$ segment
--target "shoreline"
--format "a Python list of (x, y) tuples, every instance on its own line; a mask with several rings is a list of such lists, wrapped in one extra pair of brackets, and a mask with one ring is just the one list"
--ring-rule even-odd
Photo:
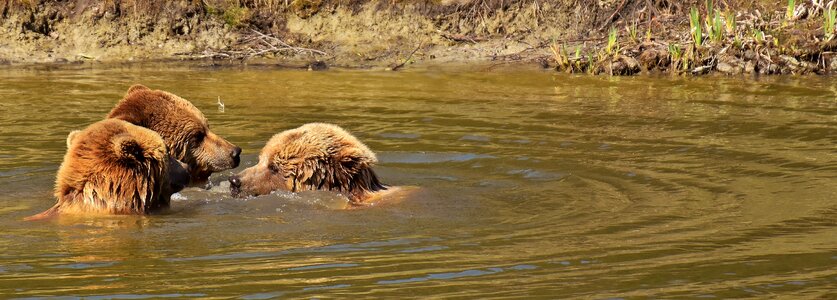
[(487, 65), (491, 68), (507, 68), (511, 65), (550, 69), (565, 73), (619, 75), (664, 74), (681, 75), (727, 74), (788, 75), (831, 75), (837, 73), (837, 39), (827, 31), (825, 19), (835, 8), (817, 8), (802, 2), (784, 16), (781, 4), (758, 2), (747, 7), (736, 7), (692, 1), (682, 5), (659, 6), (623, 0), (608, 4), (594, 1), (573, 6), (574, 1), (541, 2), (536, 0), (512, 0), (502, 4), (478, 0), (416, 1), (410, 4), (389, 4), (368, 0), (349, 4), (336, 0), (295, 0), (286, 4), (269, 0), (271, 6), (259, 6), (260, 1), (205, 1), (195, 4), (150, 1), (146, 2), (120, 1), (121, 5), (91, 4), (81, 1), (56, 2), (48, 1), (15, 2), (0, 0), (0, 66), (63, 65), (76, 64), (193, 63), (213, 66), (264, 65), (283, 68), (321, 70), (331, 68), (397, 70), (423, 65)]

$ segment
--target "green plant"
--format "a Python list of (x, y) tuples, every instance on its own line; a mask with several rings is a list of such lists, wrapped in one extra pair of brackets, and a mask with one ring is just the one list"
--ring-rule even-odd
[(708, 21), (707, 25), (708, 29), (709, 37), (712, 42), (718, 42), (722, 40), (723, 36), (723, 31), (724, 25), (719, 13), (716, 10), (714, 13), (714, 18)]
[(835, 35), (835, 21), (837, 21), (837, 9), (833, 8), (830, 8), (824, 11), (823, 10), (824, 24), (823, 28), (824, 30), (824, 37), (827, 39), (832, 39)]
[(671, 70), (675, 70), (680, 62), (680, 61), (682, 57), (682, 53), (680, 48), (679, 45), (675, 44), (669, 44), (668, 47), (669, 54), (671, 67)]
[(608, 40), (606, 48), (606, 54), (611, 55), (618, 52), (619, 51), (617, 42), (618, 32), (615, 28), (612, 28), (608, 36)]
[(645, 37), (645, 41), (650, 42), (652, 39), (652, 31), (651, 26), (648, 26), (647, 30), (646, 31)]
[(587, 69), (588, 73), (593, 74), (594, 74), (595, 71), (594, 66), (593, 56), (592, 54), (588, 54), (587, 59)]
[(764, 41), (764, 32), (758, 29), (753, 29), (753, 38), (757, 44), (762, 44)]
[(785, 18), (787, 19), (785, 20), (792, 20), (794, 15), (795, 5), (795, 0), (788, 0), (788, 4)]
[(712, 0), (706, 0), (706, 10), (707, 16), (711, 16), (713, 14), (714, 10), (714, 6)]
[(702, 36), (700, 20), (698, 10), (692, 6), (690, 13), (690, 26), (691, 30), (690, 32), (692, 36), (694, 42), (696, 46), (700, 46), (702, 43)]
[(672, 62), (680, 59), (682, 54), (679, 45), (675, 44), (669, 44), (668, 47)]
[(734, 12), (727, 10), (724, 12), (725, 26), (725, 27), (727, 34), (733, 34), (735, 33), (736, 25), (736, 17), (735, 12)]
[(557, 44), (557, 42), (553, 40), (552, 44), (550, 46), (550, 50), (552, 51), (554, 60), (556, 61), (559, 70), (567, 70), (570, 65), (569, 59), (566, 53), (565, 46)]
[(638, 41), (637, 36), (638, 38), (638, 31), (637, 24), (635, 21), (633, 24), (629, 25), (626, 26), (626, 30), (628, 33), (631, 40), (632, 41), (635, 43), (639, 42)]
[[(719, 11), (714, 10), (713, 2), (710, 0), (706, 0), (706, 14), (705, 21), (706, 31), (711, 42), (716, 42), (721, 40), (723, 36), (722, 30), (723, 26)], [(699, 17), (696, 13), (690, 17), (697, 21)]]
[(682, 57), (682, 70), (684, 71), (688, 71), (690, 67), (690, 63), (697, 60), (695, 57), (695, 52), (696, 52), (698, 48), (696, 47), (689, 47), (683, 52)]

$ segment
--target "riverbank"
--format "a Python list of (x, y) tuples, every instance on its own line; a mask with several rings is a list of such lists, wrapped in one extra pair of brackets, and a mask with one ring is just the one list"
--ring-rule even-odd
[(564, 72), (621, 75), (650, 73), (703, 74), (714, 72), (730, 74), (830, 74), (837, 70), (837, 42), (834, 37), (834, 9), (822, 1), (802, 1), (785, 6), (767, 1), (720, 3), (692, 1), (569, 1), (511, 0), (371, 1), (367, 0), (139, 1), (109, 1), (93, 3), (81, 1), (0, 0), (0, 64), (106, 63), (197, 60), (213, 64), (253, 63), (306, 68), (316, 70), (332, 67), (373, 68), (396, 70), (416, 64), (447, 64), (532, 65)]

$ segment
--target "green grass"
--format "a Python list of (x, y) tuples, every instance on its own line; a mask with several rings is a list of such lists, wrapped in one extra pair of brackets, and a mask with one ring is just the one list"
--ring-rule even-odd
[(607, 45), (605, 50), (608, 55), (611, 55), (615, 53), (618, 53), (619, 49), (617, 41), (618, 33), (618, 31), (614, 28), (612, 28), (608, 36), (608, 40)]
[(788, 20), (792, 20), (794, 15), (795, 5), (795, 0), (788, 0), (788, 2), (785, 19)]
[(626, 26), (626, 31), (627, 31), (632, 42), (637, 43), (638, 41), (638, 26), (636, 22), (635, 22), (630, 25)]
[(753, 29), (753, 37), (754, 41), (758, 44), (763, 44), (765, 40), (765, 35), (763, 31), (758, 29)]
[(824, 25), (823, 23), (824, 37), (827, 39), (832, 39), (835, 35), (835, 21), (837, 21), (837, 9), (831, 8), (824, 11), (823, 10)]
[(714, 17), (708, 23), (708, 29), (709, 37), (712, 42), (720, 42), (723, 38), (724, 25), (721, 17), (718, 11), (714, 11)]
[(675, 66), (675, 64), (679, 63), (682, 57), (682, 53), (680, 48), (679, 45), (675, 44), (669, 44), (668, 47), (670, 58), (670, 62), (672, 66)]
[(736, 29), (736, 15), (734, 11), (726, 10), (724, 13), (725, 24), (725, 28), (728, 34), (734, 34)]
[(690, 13), (690, 21), (691, 35), (696, 46), (700, 46), (702, 43), (702, 34), (700, 20), (699, 12), (696, 8), (692, 7)]

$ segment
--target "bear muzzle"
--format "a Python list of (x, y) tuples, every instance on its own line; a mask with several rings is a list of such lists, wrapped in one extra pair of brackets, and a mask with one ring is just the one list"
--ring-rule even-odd
[(230, 192), (233, 197), (238, 197), (241, 192), (241, 180), (239, 176), (235, 175), (232, 175), (228, 180), (230, 183)]

